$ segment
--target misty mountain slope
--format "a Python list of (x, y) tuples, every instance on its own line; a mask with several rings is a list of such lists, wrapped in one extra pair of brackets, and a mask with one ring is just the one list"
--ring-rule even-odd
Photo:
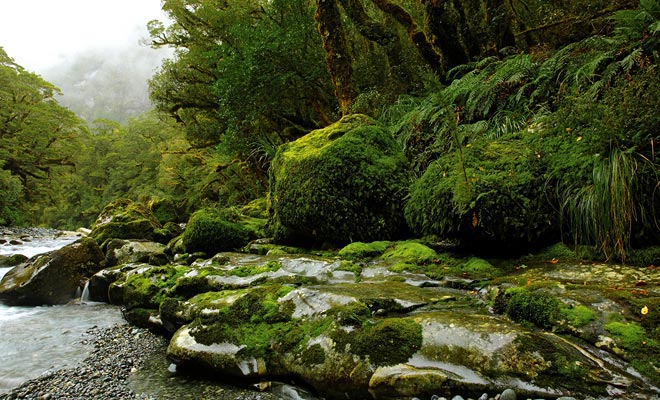
[(152, 108), (148, 92), (148, 81), (161, 64), (162, 60), (171, 54), (167, 49), (156, 50), (146, 46), (124, 49), (100, 49), (84, 52), (58, 66), (50, 68), (43, 73), (44, 78), (53, 83), (61, 89), (63, 94), (58, 100), (64, 106), (69, 108), (89, 123), (100, 118), (113, 120), (121, 123)]

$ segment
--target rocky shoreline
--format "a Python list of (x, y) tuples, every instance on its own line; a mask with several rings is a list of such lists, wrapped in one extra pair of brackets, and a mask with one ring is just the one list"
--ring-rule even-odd
[[(148, 370), (151, 359), (164, 355), (167, 344), (167, 339), (146, 329), (134, 327), (127, 324), (118, 324), (107, 329), (91, 328), (83, 339), (83, 344), (91, 344), (93, 348), (86, 359), (76, 367), (50, 371), (39, 377), (26, 382), (8, 393), (0, 394), (0, 400), (24, 399), (29, 400), (125, 400), (129, 399), (144, 400), (164, 400), (187, 399), (241, 400), (314, 399), (303, 392), (295, 392), (291, 387), (283, 388), (271, 383), (271, 391), (260, 392), (256, 390), (244, 389), (213, 381), (199, 381), (191, 382), (181, 377), (178, 381), (170, 374), (168, 387), (179, 385), (175, 392), (168, 392), (167, 388), (153, 388), (146, 393), (134, 389), (135, 385), (131, 378), (136, 374), (154, 374)], [(493, 397), (483, 394), (480, 399), (516, 400), (516, 393), (509, 389)], [(433, 400), (448, 400), (443, 397), (433, 396)], [(453, 396), (451, 400), (463, 400), (462, 396)], [(181, 380), (190, 384), (182, 387)], [(576, 400), (564, 396), (565, 400)]]
[[(118, 324), (106, 329), (93, 328), (88, 331), (82, 341), (93, 346), (87, 358), (79, 366), (48, 372), (37, 378), (26, 382), (8, 393), (0, 394), (0, 400), (20, 399), (33, 400), (49, 400), (53, 399), (66, 400), (117, 400), (122, 399), (157, 400), (187, 398), (179, 393), (169, 395), (161, 393), (157, 396), (147, 393), (137, 393), (131, 386), (131, 375), (140, 372), (152, 357), (164, 355), (167, 341), (164, 337), (152, 333), (146, 329), (133, 327), (126, 324)], [(225, 385), (209, 383), (205, 387), (195, 384), (194, 392), (203, 391), (209, 394), (209, 398), (224, 400), (270, 400), (281, 398), (273, 393), (261, 393), (250, 389), (231, 388)], [(192, 398), (200, 398), (197, 394), (192, 394)]]

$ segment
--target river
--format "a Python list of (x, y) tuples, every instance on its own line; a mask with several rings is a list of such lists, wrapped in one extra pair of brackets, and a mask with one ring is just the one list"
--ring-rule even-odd
[[(0, 393), (4, 393), (26, 381), (42, 374), (49, 370), (72, 366), (84, 359), (91, 345), (83, 344), (85, 331), (95, 326), (104, 327), (123, 322), (121, 314), (117, 307), (105, 304), (76, 301), (66, 305), (35, 307), (10, 307), (0, 303)], [(0, 255), (22, 254), (29, 257), (65, 246), (78, 238), (74, 235), (55, 235), (52, 231), (40, 230), (41, 234), (34, 234), (17, 244), (10, 244), (4, 230), (6, 243), (0, 244)], [(11, 268), (0, 268), (0, 279), (8, 272)]]

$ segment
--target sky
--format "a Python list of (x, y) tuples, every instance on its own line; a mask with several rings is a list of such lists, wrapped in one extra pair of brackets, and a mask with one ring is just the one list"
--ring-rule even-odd
[(160, 9), (161, 0), (0, 0), (0, 45), (15, 62), (31, 72), (40, 73), (65, 62), (67, 58), (90, 49), (116, 49), (134, 46), (145, 46), (139, 41), (148, 37), (146, 26), (147, 22), (154, 19), (166, 21), (166, 16)]

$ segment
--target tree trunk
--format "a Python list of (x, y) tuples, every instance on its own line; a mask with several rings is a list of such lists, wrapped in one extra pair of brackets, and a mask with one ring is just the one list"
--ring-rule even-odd
[(326, 63), (335, 91), (335, 95), (339, 103), (342, 115), (346, 115), (350, 113), (351, 105), (356, 96), (356, 92), (353, 79), (353, 74), (351, 58), (348, 49), (339, 9), (336, 3), (337, 0), (316, 0), (316, 11), (315, 16), (322, 39), (326, 55), (325, 57)]

